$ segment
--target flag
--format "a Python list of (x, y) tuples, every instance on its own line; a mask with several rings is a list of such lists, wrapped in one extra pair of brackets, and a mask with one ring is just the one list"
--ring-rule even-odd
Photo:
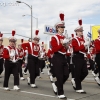
[(89, 38), (92, 38), (92, 35), (89, 31), (87, 35)]
[(92, 31), (92, 40), (94, 40), (98, 38), (98, 34), (97, 30), (100, 29), (100, 25), (96, 25), (91, 27)]

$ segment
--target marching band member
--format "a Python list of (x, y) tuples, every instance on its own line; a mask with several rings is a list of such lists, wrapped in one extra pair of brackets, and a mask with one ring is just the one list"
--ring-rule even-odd
[(24, 61), (23, 62), (25, 54), (24, 50), (21, 45), (22, 45), (23, 41), (23, 39), (21, 39), (21, 43), (19, 44), (18, 45), (17, 52), (19, 57), (18, 61), (19, 63), (18, 67), (19, 65), (19, 68), (20, 80), (25, 80), (24, 76), (23, 78), (22, 69), (22, 65)]
[(4, 62), (5, 66), (4, 80), (4, 84), (3, 87), (4, 85), (4, 90), (10, 90), (8, 86), (8, 83), (10, 75), (13, 74), (14, 78), (14, 88), (12, 89), (17, 90), (21, 89), (18, 87), (19, 83), (19, 79), (18, 68), (18, 62), (17, 62), (19, 57), (18, 56), (16, 52), (16, 50), (15, 45), (17, 40), (16, 39), (14, 36), (15, 35), (15, 31), (12, 31), (12, 37), (9, 38), (9, 46), (5, 47), (3, 53), (3, 57), (5, 60), (5, 64)]
[(25, 61), (23, 62), (25, 62), (25, 66), (24, 73), (22, 74), (27, 75), (27, 73), (26, 73), (28, 69), (28, 64), (27, 66), (28, 62), (28, 48), (26, 46), (25, 54), (24, 59), (25, 57)]
[(28, 50), (28, 65), (27, 65), (29, 70), (30, 78), (29, 77), (27, 78), (28, 82), (28, 85), (29, 83), (32, 88), (37, 88), (36, 83), (35, 85), (35, 80), (36, 78), (39, 74), (38, 58), (39, 53), (40, 49), (40, 47), (38, 43), (39, 43), (40, 37), (39, 39), (38, 34), (39, 30), (37, 30), (35, 31), (36, 37), (35, 35), (32, 42), (24, 43), (22, 45), (23, 49), (25, 50), (27, 46)]
[(87, 66), (85, 58), (87, 48), (90, 43), (90, 41), (86, 40), (84, 40), (83, 35), (83, 34), (82, 19), (79, 19), (78, 23), (79, 21), (79, 25), (74, 31), (76, 32), (77, 36), (77, 37), (72, 40), (73, 52), (74, 53), (73, 58), (73, 62), (75, 66), (75, 70), (74, 68), (75, 74), (74, 72), (75, 78), (75, 82), (76, 86), (75, 89), (77, 93), (86, 93), (83, 89), (82, 91), (82, 87), (81, 83), (85, 78), (88, 74)]
[(3, 34), (0, 32), (0, 76), (3, 71), (3, 65), (4, 61), (3, 56), (3, 52), (4, 46), (2, 45), (3, 41), (3, 37), (2, 39)]
[[(28, 63), (27, 65), (28, 61), (28, 48), (26, 46), (25, 53), (25, 64), (24, 75), (27, 75), (27, 73), (26, 73), (28, 69)], [(28, 42), (31, 42), (31, 38), (30, 39), (29, 37)]]
[(56, 35), (52, 36), (51, 40), (51, 44), (52, 50), (54, 54), (52, 59), (53, 59), (52, 65), (53, 63), (53, 68), (55, 75), (55, 76), (57, 80), (55, 83), (52, 83), (53, 89), (55, 94), (58, 94), (58, 98), (60, 99), (64, 99), (68, 98), (64, 95), (63, 84), (65, 83), (69, 76), (68, 67), (67, 63), (66, 62), (65, 53), (66, 55), (66, 49), (64, 45), (65, 44), (68, 42), (68, 38), (67, 40), (63, 34), (65, 26), (64, 19), (64, 14), (62, 13), (60, 13), (60, 16), (59, 14), (61, 21), (59, 21), (59, 22), (55, 24), (55, 26), (57, 33)]
[(94, 41), (95, 48), (96, 50), (96, 54), (95, 61), (97, 64), (98, 68), (99, 76), (95, 77), (95, 80), (100, 87), (100, 29), (98, 29), (98, 34), (99, 34), (98, 38)]
[(90, 66), (89, 70), (93, 69), (92, 70), (92, 73), (95, 78), (96, 74), (94, 72), (95, 60), (95, 52), (93, 52), (93, 48), (95, 47), (91, 46), (90, 45), (89, 52), (87, 55), (87, 57), (89, 61)]
[(39, 65), (41, 73), (44, 74), (43, 69), (45, 66), (46, 55), (46, 51), (44, 47), (44, 42), (42, 42), (42, 43), (39, 54), (39, 62), (40, 64)]

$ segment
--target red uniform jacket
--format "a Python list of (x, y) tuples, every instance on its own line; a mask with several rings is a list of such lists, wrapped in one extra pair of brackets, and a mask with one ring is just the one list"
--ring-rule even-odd
[(42, 58), (46, 57), (46, 50), (45, 49), (41, 47), (39, 54), (40, 53), (39, 55), (41, 59)]
[(8, 47), (4, 48), (3, 53), (3, 57), (4, 59), (13, 61), (14, 60), (10, 57), (10, 53), (14, 52), (14, 54), (15, 54), (13, 58), (15, 58), (16, 61), (18, 58), (19, 58), (16, 52), (16, 48), (12, 48), (11, 46), (6, 46)]
[(25, 51), (27, 46), (28, 52), (28, 54), (30, 54), (36, 57), (38, 57), (40, 49), (40, 48), (39, 44), (34, 44), (33, 42), (29, 42), (27, 43), (23, 43), (22, 46)]
[(2, 44), (0, 47), (0, 59), (3, 58), (3, 52), (4, 46)]
[(62, 45), (60, 41), (64, 39), (65, 37), (62, 35), (57, 34), (55, 35), (51, 38), (51, 43), (52, 51), (55, 52), (53, 53), (58, 52), (62, 54), (66, 54), (66, 48)]
[(99, 38), (94, 41), (94, 43), (96, 52), (97, 53), (95, 54), (100, 53), (100, 37), (97, 37)]
[(84, 47), (84, 42), (85, 42), (83, 38), (77, 37), (73, 39), (72, 42), (73, 50), (74, 54), (76, 52), (86, 53), (85, 46)]
[(68, 56), (72, 56), (71, 55), (73, 52), (73, 47), (71, 43), (70, 43), (68, 48), (67, 51), (66, 55)]
[(53, 56), (53, 52), (51, 48), (49, 49), (48, 50), (47, 54), (48, 58), (52, 58)]
[(22, 60), (26, 53), (25, 53), (23, 49), (18, 49), (17, 47), (17, 52), (20, 60), (21, 59)]
[(87, 53), (87, 58), (93, 60), (94, 60), (94, 56), (93, 58), (94, 54), (93, 53), (89, 53), (88, 55)]

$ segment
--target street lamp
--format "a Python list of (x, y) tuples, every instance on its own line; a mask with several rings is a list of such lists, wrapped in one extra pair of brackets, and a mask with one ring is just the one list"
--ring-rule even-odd
[[(38, 18), (37, 18), (33, 16), (32, 17), (36, 19), (36, 27), (38, 30)], [(22, 15), (23, 17), (27, 15), (25, 15)], [(30, 15), (28, 15), (28, 16), (32, 16)]]
[(32, 40), (32, 4), (31, 6), (24, 2), (18, 1), (15, 2), (19, 3), (23, 3), (29, 7), (31, 11), (31, 42)]

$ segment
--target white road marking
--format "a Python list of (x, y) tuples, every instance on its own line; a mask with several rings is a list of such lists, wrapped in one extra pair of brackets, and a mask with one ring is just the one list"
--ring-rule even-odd
[(37, 93), (24, 91), (19, 91), (21, 92), (30, 94), (34, 94), (43, 96), (50, 97), (57, 97), (55, 96), (49, 95)]
[[(18, 91), (23, 93), (32, 94), (39, 95), (47, 97), (57, 98), (57, 96), (48, 95), (44, 94), (37, 93), (25, 91)], [(66, 100), (76, 100), (74, 99), (66, 98), (68, 99)], [(2, 90), (3, 88), (4, 87), (0, 87)], [(15, 89), (11, 89), (9, 90), (13, 90)]]
[[(20, 91), (19, 89), (19, 92), (30, 94), (34, 94), (43, 96), (50, 97), (57, 97), (55, 96), (49, 95), (37, 93), (25, 91)], [(5, 89), (2, 87), (0, 87), (1, 89)], [(13, 90), (15, 89), (11, 89), (9, 90)]]

